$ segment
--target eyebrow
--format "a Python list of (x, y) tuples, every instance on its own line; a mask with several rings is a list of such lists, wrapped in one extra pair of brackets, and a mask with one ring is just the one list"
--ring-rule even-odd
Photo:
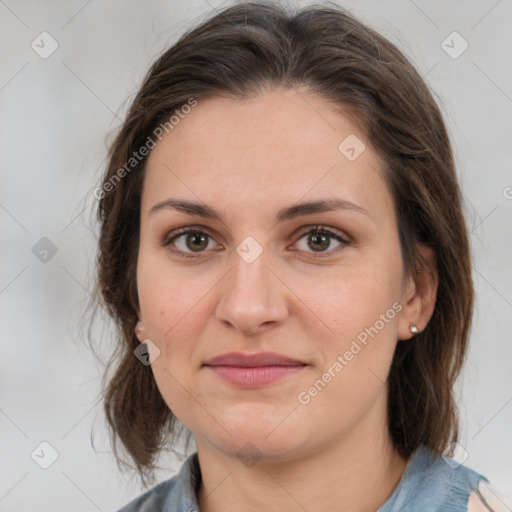
[[(302, 203), (282, 208), (276, 213), (276, 222), (282, 222), (292, 220), (300, 217), (317, 213), (339, 210), (348, 210), (370, 216), (366, 209), (350, 201), (337, 198), (320, 199), (315, 201)], [(222, 221), (222, 215), (213, 208), (207, 205), (185, 200), (169, 198), (152, 206), (149, 211), (149, 216), (163, 209), (171, 208), (186, 214)]]

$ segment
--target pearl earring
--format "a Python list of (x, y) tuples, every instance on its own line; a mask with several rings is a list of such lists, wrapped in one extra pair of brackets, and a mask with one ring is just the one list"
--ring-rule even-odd
[(139, 320), (136, 325), (134, 330), (137, 335), (140, 331), (143, 331), (142, 322)]
[(409, 327), (411, 333), (414, 334), (414, 335), (419, 333), (419, 331), (415, 324), (411, 323)]

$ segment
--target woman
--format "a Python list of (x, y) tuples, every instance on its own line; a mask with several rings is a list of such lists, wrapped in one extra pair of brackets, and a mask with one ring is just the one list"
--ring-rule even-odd
[(488, 479), (452, 458), (458, 443), (458, 416), (452, 390), (467, 349), (473, 303), (470, 249), (450, 144), (440, 111), (421, 77), (395, 46), (338, 7), (312, 7), (293, 13), (277, 5), (250, 3), (225, 9), (184, 36), (152, 65), (111, 148), (102, 186), (97, 189), (101, 227), (98, 262), (99, 291), (120, 332), (120, 357), (106, 389), (105, 408), (119, 462), (119, 440), (144, 482), (152, 473), (157, 455), (178, 437), (183, 423), (198, 449), (186, 459), (179, 473), (125, 506), (121, 512), (158, 510), (215, 512), (225, 510), (463, 511), (490, 510), (483, 485)]

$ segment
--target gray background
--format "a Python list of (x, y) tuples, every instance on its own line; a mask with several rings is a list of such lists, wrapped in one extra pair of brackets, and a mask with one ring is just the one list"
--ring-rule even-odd
[[(0, 298), (2, 354), (0, 361), (0, 511), (114, 511), (142, 492), (135, 480), (119, 473), (113, 459), (99, 399), (102, 369), (91, 354), (79, 330), (83, 306), (92, 285), (95, 248), (94, 199), (92, 192), (98, 181), (106, 153), (105, 137), (117, 126), (151, 61), (185, 30), (223, 4), (212, 1), (46, 1), (0, 0), (0, 213), (1, 229)], [(406, 0), (386, 1), (349, 1), (341, 3), (401, 47), (436, 91), (453, 140), (470, 225), (477, 298), (469, 357), (459, 388), (463, 430), (461, 442), (469, 456), (464, 463), (487, 476), (503, 501), (512, 509), (512, 351), (509, 320), (512, 314), (512, 115), (512, 4), (511, 0), (447, 1)], [(54, 447), (59, 456), (48, 469), (42, 469), (30, 455), (44, 440)], [(470, 46), (457, 59), (447, 54), (441, 43), (456, 30)], [(37, 36), (45, 30), (58, 42), (58, 49), (45, 60), (31, 48), (32, 41), (50, 49), (49, 40)], [(163, 458), (159, 481), (170, 477), (182, 462), (177, 457)], [(48, 462), (52, 451), (39, 448), (39, 463)], [(54, 256), (44, 242), (31, 249), (44, 236), (58, 249)], [(462, 39), (448, 40), (454, 53), (461, 49)], [(110, 348), (104, 331), (105, 355)]]

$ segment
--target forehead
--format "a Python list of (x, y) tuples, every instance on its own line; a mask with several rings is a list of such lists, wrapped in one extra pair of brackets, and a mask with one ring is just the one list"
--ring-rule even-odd
[(335, 110), (334, 105), (321, 97), (292, 89), (274, 91), (249, 99), (217, 97), (202, 100), (167, 133), (152, 151), (148, 159), (142, 203), (143, 212), (171, 195), (212, 204), (222, 204), (223, 208), (258, 204), (260, 210), (304, 199), (312, 200), (316, 197), (337, 196), (365, 206), (369, 211), (376, 206), (390, 207), (390, 197), (380, 172), (381, 162), (363, 133), (348, 117)]

